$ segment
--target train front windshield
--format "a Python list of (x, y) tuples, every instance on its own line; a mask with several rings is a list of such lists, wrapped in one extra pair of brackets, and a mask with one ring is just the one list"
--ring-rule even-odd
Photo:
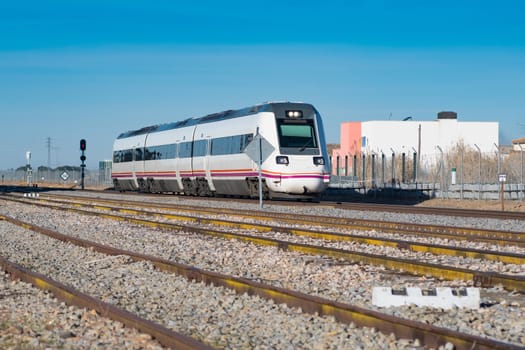
[(306, 120), (278, 120), (278, 128), (280, 147), (283, 148), (298, 148), (301, 150), (308, 148), (318, 148), (317, 141), (313, 120)]

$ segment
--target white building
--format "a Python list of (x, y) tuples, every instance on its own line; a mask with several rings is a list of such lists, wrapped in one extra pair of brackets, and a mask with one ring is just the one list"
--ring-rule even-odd
[(522, 138), (518, 139), (512, 140), (512, 150), (515, 151), (521, 151), (521, 152), (525, 151), (525, 138)]
[(458, 121), (456, 112), (440, 112), (436, 121), (415, 121), (411, 120), (403, 121), (370, 121), (341, 123), (341, 148), (333, 151), (332, 158), (358, 155), (362, 153), (369, 154), (411, 154), (416, 153), (420, 155), (422, 161), (433, 162), (440, 153), (440, 149), (445, 153), (453, 147), (461, 143), (477, 152), (477, 146), (481, 152), (496, 152), (499, 145), (499, 122), (462, 122)]

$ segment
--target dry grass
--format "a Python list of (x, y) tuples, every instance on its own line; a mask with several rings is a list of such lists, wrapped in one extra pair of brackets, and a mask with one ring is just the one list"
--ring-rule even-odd
[[(468, 146), (461, 141), (444, 153), (442, 163), (440, 154), (427, 154), (419, 157), (414, 161), (414, 153), (396, 153), (394, 162), (390, 153), (380, 154), (369, 153), (356, 155), (354, 164), (354, 155), (348, 155), (348, 167), (345, 172), (345, 159), (343, 155), (339, 160), (339, 174), (343, 175), (347, 173), (358, 178), (362, 183), (364, 174), (366, 186), (372, 186), (374, 173), (376, 183), (380, 184), (384, 181), (389, 184), (393, 177), (398, 181), (408, 183), (413, 182), (415, 176), (418, 183), (441, 183), (445, 186), (449, 185), (452, 169), (456, 169), (458, 183), (461, 175), (464, 184), (498, 184), (498, 173), (506, 174), (508, 183), (518, 184), (522, 182), (524, 157), (522, 152), (513, 151), (508, 147), (500, 147), (500, 154), (494, 147), (494, 151), (485, 152), (480, 154), (474, 146)], [(332, 159), (333, 164), (337, 164), (337, 159)], [(392, 165), (396, 169), (392, 175)], [(414, 169), (417, 165), (417, 174), (414, 173)], [(363, 163), (365, 167), (365, 173), (363, 170)]]

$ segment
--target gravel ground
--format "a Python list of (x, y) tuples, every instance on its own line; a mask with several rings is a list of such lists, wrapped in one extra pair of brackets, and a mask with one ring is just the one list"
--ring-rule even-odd
[(345, 349), (404, 349), (409, 342), (379, 333), (373, 329), (361, 328), (336, 322), (332, 317), (320, 317), (304, 314), (298, 309), (272, 303), (257, 297), (236, 294), (230, 290), (218, 287), (207, 287), (201, 283), (192, 283), (178, 276), (157, 271), (148, 263), (142, 262), (136, 263), (126, 257), (110, 257), (50, 239), (4, 222), (0, 222), (0, 230), (4, 244), (1, 251), (3, 256), (40, 272), (102, 300), (196, 338), (218, 348), (231, 349), (249, 348), (258, 349), (276, 348), (281, 349), (314, 349), (318, 348)]
[[(279, 204), (279, 202), (273, 202), (265, 201), (263, 205), (263, 211), (276, 211), (280, 212), (308, 214), (371, 220), (405, 222), (421, 224), (428, 224), (501, 230), (520, 232), (525, 232), (525, 223), (521, 220), (504, 220), (489, 218), (450, 217), (437, 215), (411, 214), (382, 212), (362, 211), (339, 209), (320, 204), (311, 206), (296, 206)], [(58, 192), (49, 192), (56, 195), (72, 193), (76, 196), (84, 196), (92, 198), (102, 198), (119, 199), (135, 201), (140, 203), (145, 200), (153, 202), (159, 202), (171, 204), (182, 204), (200, 206), (206, 207), (215, 206), (223, 208), (259, 210), (259, 203), (255, 200), (251, 203), (238, 203), (234, 201), (211, 201), (203, 199), (186, 199), (181, 196), (153, 196), (127, 195), (112, 193), (104, 193), (103, 195), (95, 193), (77, 191), (73, 192)], [(484, 204), (484, 201), (460, 201), (466, 203), (462, 206), (475, 205), (475, 209), (482, 209), (490, 204)], [(442, 200), (444, 206), (460, 207), (460, 203), (452, 204), (459, 201), (452, 201)], [(441, 204), (438, 200), (434, 200), (435, 205)], [(45, 197), (45, 193), (40, 196)], [(468, 204), (472, 202), (476, 204)], [(432, 204), (425, 204), (429, 206)]]
[(18, 281), (11, 281), (3, 271), (0, 275), (0, 348), (16, 350), (25, 349), (149, 349), (161, 349), (160, 344), (147, 335), (130, 328), (126, 328), (123, 324), (100, 316), (94, 311), (66, 305), (47, 293), (33, 287), (29, 284)]
[[(371, 304), (371, 287), (378, 285), (413, 285), (426, 288), (440, 286), (466, 286), (470, 283), (439, 281), (422, 277), (408, 276), (401, 277), (380, 267), (353, 265), (346, 262), (280, 251), (274, 248), (260, 247), (245, 243), (200, 237), (182, 232), (177, 233), (161, 231), (103, 219), (63, 213), (51, 210), (14, 204), (0, 201), (1, 212), (73, 235), (106, 243), (126, 249), (158, 256), (203, 268), (252, 279), (348, 303), (374, 308)], [(380, 311), (463, 331), (467, 329), (474, 334), (491, 336), (517, 344), (525, 345), (525, 301), (522, 295), (509, 293), (497, 288), (482, 290), (483, 303), (493, 306), (476, 310), (447, 310), (413, 307), (387, 308)], [(517, 223), (490, 219), (491, 223), (497, 228), (513, 226)], [(310, 212), (315, 210), (317, 215), (325, 215), (333, 209), (317, 207), (304, 210)], [(265, 204), (265, 210), (278, 210), (289, 211), (294, 208)], [(162, 197), (172, 202), (185, 203), (180, 198)], [(393, 345), (391, 337), (386, 337), (391, 340), (383, 343), (390, 346), (400, 346), (399, 342)], [(442, 221), (456, 220), (456, 218), (438, 218)], [(342, 215), (341, 211), (335, 210), (333, 215)], [(242, 208), (250, 206), (243, 203)], [(198, 201), (191, 200), (191, 205)]]
[[(491, 272), (515, 275), (525, 275), (525, 265), (507, 264), (499, 262), (490, 262), (477, 259), (443, 255), (437, 256), (431, 253), (407, 251), (391, 247), (377, 246), (354, 242), (321, 241), (316, 239), (272, 231), (268, 232), (260, 232), (253, 230), (237, 229), (229, 228), (228, 232), (261, 236), (268, 238), (282, 240), (295, 243), (317, 245), (356, 252), (384, 255), (417, 261), (448, 266), (466, 268), (478, 271)], [(419, 236), (409, 236), (402, 234), (395, 234), (370, 231), (332, 229), (329, 231), (352, 235), (381, 238), (401, 239), (429, 244), (439, 244), (448, 246), (482, 250), (489, 250), (497, 252), (507, 252), (521, 254), (525, 254), (525, 248), (516, 246), (502, 246), (484, 243)], [(197, 212), (195, 216), (211, 219), (232, 220), (232, 217), (225, 215), (203, 215)], [(166, 219), (158, 217), (155, 220), (186, 225), (191, 224), (183, 220)], [(267, 225), (269, 221), (256, 220), (249, 218), (243, 218), (241, 222)], [(294, 228), (314, 229), (325, 230), (321, 225), (317, 227), (300, 225), (293, 225)], [(152, 219), (148, 215), (120, 214), (125, 216)], [(199, 226), (214, 229), (224, 230), (224, 228), (207, 225), (200, 222)], [(174, 214), (188, 215), (188, 212), (164, 211), (157, 211)], [(279, 227), (280, 223), (273, 222), (272, 225)], [(290, 228), (290, 223), (282, 225)], [(233, 219), (239, 221), (239, 217)], [(105, 212), (103, 209), (98, 212)]]
[[(480, 242), (473, 242), (465, 240), (453, 240), (445, 238), (434, 237), (430, 239), (422, 235), (414, 235), (379, 232), (374, 230), (364, 231), (348, 229), (332, 228), (326, 228), (326, 226), (298, 225), (293, 225), (294, 228), (299, 228), (309, 230), (317, 230), (365, 237), (384, 238), (403, 240), (413, 242), (428, 243), (448, 246), (482, 250), (504, 252), (520, 254), (525, 254), (525, 247), (502, 245)], [(289, 227), (289, 223), (272, 222), (268, 220), (257, 220), (252, 218), (221, 214), (213, 214), (213, 215), (197, 212), (190, 214), (184, 210), (153, 208), (144, 208), (139, 205), (134, 206), (126, 205), (125, 208), (130, 208), (148, 211), (152, 213), (162, 213), (175, 215), (188, 216), (210, 219), (227, 220), (245, 223), (252, 223), (256, 224)], [(187, 224), (187, 221), (170, 219), (171, 220), (164, 220), (160, 218), (155, 218), (158, 220)], [(508, 222), (498, 222), (495, 226), (503, 227), (507, 227)], [(86, 210), (101, 212), (107, 212), (101, 209), (83, 208)], [(92, 204), (99, 204), (104, 207), (107, 203), (99, 203), (93, 200)], [(283, 209), (275, 206), (272, 211), (282, 211)], [(147, 220), (151, 218), (147, 215), (140, 215)], [(127, 216), (134, 217), (138, 215), (129, 214)], [(277, 232), (272, 232), (271, 235), (280, 234)], [(118, 214), (126, 216), (126, 212)], [(512, 228), (516, 222), (512, 220)], [(72, 205), (71, 208), (77, 208)], [(242, 231), (248, 233), (248, 231)]]

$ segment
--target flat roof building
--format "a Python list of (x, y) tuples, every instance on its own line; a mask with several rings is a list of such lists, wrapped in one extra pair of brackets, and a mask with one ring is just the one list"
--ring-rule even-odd
[(519, 138), (521, 139), (516, 139), (511, 141), (512, 143), (512, 150), (517, 151), (521, 151), (521, 152), (525, 151), (525, 138)]
[(383, 154), (391, 156), (393, 153), (397, 155), (404, 153), (407, 155), (418, 154), (418, 158), (423, 162), (434, 163), (438, 158), (441, 152), (446, 152), (460, 143), (475, 150), (477, 146), (481, 152), (495, 152), (499, 146), (499, 122), (459, 122), (455, 112), (440, 112), (437, 119), (433, 121), (416, 121), (412, 120), (396, 121), (362, 121), (346, 122), (341, 124), (340, 148), (332, 150), (332, 165), (333, 173), (336, 173), (336, 158), (341, 160), (340, 167), (341, 169), (345, 157), (352, 158), (361, 154), (370, 155), (375, 154), (379, 156)]

